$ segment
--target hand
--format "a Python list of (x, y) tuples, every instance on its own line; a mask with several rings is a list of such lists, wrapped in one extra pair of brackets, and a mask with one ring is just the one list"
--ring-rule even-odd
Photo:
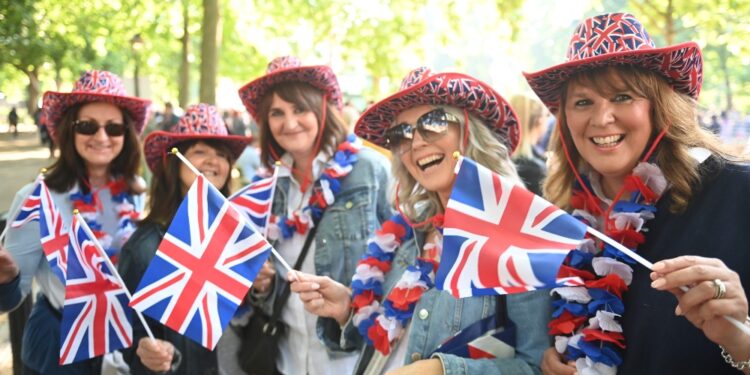
[(557, 351), (555, 348), (551, 347), (544, 352), (541, 368), (545, 375), (572, 375), (577, 374), (575, 362), (570, 360), (567, 364), (563, 362), (563, 358)]
[(437, 358), (432, 358), (430, 359), (420, 360), (406, 366), (387, 372), (387, 375), (405, 375), (409, 374), (422, 375), (430, 375), (428, 374), (443, 375), (443, 368), (441, 360)]
[(140, 338), (136, 353), (144, 365), (153, 372), (162, 372), (167, 371), (170, 369), (174, 353), (174, 347), (170, 342), (158, 339), (154, 340), (148, 337)]
[[(652, 286), (658, 290), (666, 290), (678, 297), (678, 305), (675, 311), (676, 315), (684, 315), (693, 325), (702, 330), (708, 339), (728, 349), (732, 348), (747, 347), (748, 339), (743, 333), (722, 317), (725, 316), (732, 317), (743, 323), (748, 315), (748, 302), (738, 274), (730, 269), (719, 259), (694, 256), (683, 256), (661, 261), (655, 263), (651, 274)], [(715, 279), (721, 280), (726, 287), (726, 294), (721, 298), (715, 299), (716, 288), (714, 284)], [(689, 291), (683, 292), (680, 286), (690, 286)]]
[(19, 273), (19, 269), (17, 265), (13, 259), (10, 254), (5, 248), (0, 245), (0, 284), (4, 284), (8, 283), (13, 280), (17, 277)]
[(267, 260), (263, 265), (256, 278), (252, 286), (255, 291), (259, 293), (264, 294), (269, 291), (276, 272), (275, 268), (270, 260)]
[(299, 294), (299, 298), (303, 303), (306, 310), (315, 315), (334, 318), (341, 325), (345, 325), (350, 312), (351, 296), (351, 292), (348, 287), (329, 278), (298, 272), (290, 272), (288, 276), (291, 291)]

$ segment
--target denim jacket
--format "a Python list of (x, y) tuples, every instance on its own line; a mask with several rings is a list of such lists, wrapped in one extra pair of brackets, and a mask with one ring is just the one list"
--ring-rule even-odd
[[(314, 254), (315, 274), (322, 276), (327, 276), (346, 285), (350, 284), (358, 262), (367, 247), (367, 242), (377, 228), (393, 214), (388, 195), (390, 187), (390, 163), (384, 156), (364, 146), (357, 154), (358, 159), (350, 174), (342, 179), (340, 192), (336, 196), (334, 203), (326, 209), (319, 223), (315, 238), (315, 250)], [(282, 293), (286, 280), (287, 270), (273, 257), (276, 268), (276, 275), (270, 296), (257, 303), (266, 313), (270, 313), (273, 302)], [(287, 205), (287, 193), (290, 186), (289, 177), (280, 177), (275, 192), (272, 211), (274, 215), (283, 215)], [(332, 318), (318, 318), (318, 336), (327, 331), (340, 332), (339, 324)]]
[[(507, 295), (507, 306), (508, 318), (516, 324), (516, 354), (514, 358), (500, 359), (471, 359), (440, 353), (432, 356), (441, 358), (445, 374), (536, 374), (541, 372), (539, 366), (544, 350), (550, 346), (547, 334), (547, 325), (550, 312), (550, 299), (546, 290)], [(404, 365), (423, 359), (429, 358), (432, 352), (442, 343), (469, 325), (496, 312), (495, 304), (498, 298), (494, 296), (474, 297), (457, 299), (448, 293), (433, 288), (425, 292), (415, 307), (408, 332), (409, 336), (402, 344), (407, 344), (407, 350)], [(415, 237), (405, 243), (399, 248), (392, 264), (392, 270), (384, 277), (383, 290), (387, 293), (393, 288), (409, 265), (415, 264), (418, 253), (417, 243), (424, 244), (424, 232), (415, 232)], [(340, 350), (350, 350), (361, 345), (362, 338), (350, 319), (340, 337), (333, 335), (327, 337), (326, 344)], [(373, 346), (364, 346), (355, 373), (362, 373), (372, 357)]]

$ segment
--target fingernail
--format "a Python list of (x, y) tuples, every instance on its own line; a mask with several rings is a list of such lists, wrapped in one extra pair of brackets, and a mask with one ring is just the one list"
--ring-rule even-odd
[(651, 283), (651, 285), (652, 287), (658, 289), (662, 287), (666, 284), (666, 282), (663, 278), (659, 278), (655, 280)]
[(312, 289), (315, 290), (319, 289), (320, 287), (321, 286), (317, 283), (312, 283), (311, 286)]
[(682, 312), (682, 311), (679, 305), (678, 305), (675, 310), (675, 314), (679, 316), (683, 315)]
[(654, 264), (653, 263), (652, 269), (653, 271), (657, 271), (658, 272), (664, 269), (665, 268), (665, 264), (662, 262), (658, 262)]

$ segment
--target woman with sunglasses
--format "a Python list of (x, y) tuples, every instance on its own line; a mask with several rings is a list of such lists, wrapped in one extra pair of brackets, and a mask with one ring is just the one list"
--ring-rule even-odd
[[(232, 166), (250, 141), (248, 137), (229, 135), (225, 124), (215, 107), (207, 104), (196, 104), (188, 107), (176, 125), (168, 131), (157, 131), (149, 134), (144, 143), (144, 151), (147, 164), (153, 175), (150, 188), (150, 196), (159, 198), (148, 200), (148, 213), (124, 247), (118, 269), (128, 289), (134, 293), (155, 254), (172, 220), (196, 176), (178, 157), (169, 155), (170, 150), (175, 146), (224, 196), (229, 196)], [(124, 351), (124, 356), (129, 365), (132, 374), (146, 374), (154, 372), (166, 372), (172, 374), (218, 374), (220, 369), (229, 374), (236, 373), (236, 355), (229, 356), (230, 360), (219, 363), (218, 357), (226, 352), (236, 352), (236, 344), (226, 340), (231, 334), (231, 330), (226, 330), (214, 351), (210, 351), (194, 341), (168, 328), (156, 320), (145, 317), (157, 341), (151, 341), (140, 321), (134, 320), (133, 347)]]
[[(293, 291), (297, 292), (308, 310), (316, 314), (334, 318), (342, 327), (341, 336), (328, 338), (329, 345), (346, 349), (356, 348), (364, 339), (365, 344), (355, 373), (376, 374), (384, 373), (447, 374), (531, 374), (539, 371), (538, 364), (548, 343), (545, 333), (549, 303), (546, 290), (498, 297), (492, 296), (459, 299), (432, 287), (435, 268), (440, 260), (442, 243), (442, 216), (455, 181), (454, 169), (457, 161), (452, 155), (458, 151), (502, 175), (521, 183), (509, 155), (518, 142), (518, 124), (516, 116), (508, 103), (488, 85), (469, 76), (457, 73), (434, 73), (423, 67), (411, 72), (403, 81), (401, 90), (371, 107), (359, 120), (356, 129), (357, 135), (391, 149), (393, 170), (399, 185), (395, 204), (401, 212), (390, 219), (370, 241), (370, 247), (358, 265), (351, 289), (322, 275), (289, 274)], [(510, 319), (505, 328), (515, 325), (517, 334), (516, 341), (510, 340), (503, 345), (514, 349), (514, 353), (493, 359), (473, 359), (435, 352), (439, 345), (468, 326), (496, 313)]]
[[(145, 183), (137, 174), (141, 159), (139, 136), (146, 122), (150, 101), (127, 96), (120, 78), (110, 72), (93, 70), (83, 73), (71, 93), (45, 92), (43, 106), (50, 134), (60, 149), (60, 156), (46, 173), (44, 180), (50, 191), (53, 202), (66, 228), (71, 222), (73, 209), (77, 209), (92, 229), (112, 261), (116, 263), (122, 245), (135, 230), (134, 221), (142, 211)], [(49, 264), (41, 246), (39, 222), (30, 222), (18, 228), (10, 228), (5, 245), (18, 267), (18, 275), (3, 275), (6, 282), (0, 285), (0, 301), (3, 309), (13, 309), (30, 293), (33, 277), (40, 290), (24, 331), (22, 354), (25, 374), (98, 374), (102, 366), (101, 357), (62, 366), (58, 365), (60, 348), (60, 322), (65, 293), (63, 275), (53, 259)], [(33, 188), (30, 184), (18, 192), (11, 208), (12, 213)]]
[(730, 317), (747, 325), (747, 291), (750, 286), (750, 252), (746, 251), (750, 238), (748, 227), (750, 166), (725, 150), (716, 137), (700, 127), (696, 117), (696, 103), (703, 78), (701, 50), (693, 41), (657, 49), (638, 19), (628, 13), (603, 14), (584, 20), (573, 33), (566, 62), (526, 76), (528, 82), (550, 111), (557, 114), (557, 129), (550, 144), (551, 168), (543, 190), (550, 200), (654, 263), (651, 271), (612, 247), (589, 240), (569, 256), (567, 273), (584, 278), (586, 286), (563, 291), (554, 305), (559, 308), (550, 325), (550, 333), (556, 335), (555, 347), (546, 351), (542, 368), (548, 374), (598, 373), (649, 374), (736, 374), (739, 368), (750, 374), (750, 337), (723, 317)]
[[(328, 66), (302, 66), (298, 59), (286, 56), (277, 58), (269, 63), (267, 74), (250, 82), (239, 90), (242, 101), (259, 126), (262, 164), (271, 170), (278, 161), (280, 170), (273, 200), (269, 239), (288, 264), (293, 265), (301, 260), (301, 269), (305, 272), (326, 275), (340, 282), (348, 283), (355, 271), (357, 262), (367, 247), (367, 239), (392, 213), (387, 196), (390, 182), (388, 160), (371, 149), (361, 146), (361, 142), (352, 135), (347, 136), (347, 126), (340, 113), (343, 103), (337, 78)], [(280, 339), (280, 355), (276, 362), (278, 371), (287, 374), (304, 374), (351, 373), (356, 358), (355, 354), (328, 351), (318, 338), (318, 332), (338, 331), (339, 325), (331, 319), (321, 319), (305, 311), (298, 298), (288, 298), (281, 309), (280, 318), (286, 328)], [(266, 277), (258, 277), (253, 289), (259, 308), (271, 315), (272, 304), (289, 287), (283, 276), (286, 272), (274, 258), (277, 271), (272, 282)], [(308, 236), (312, 236), (305, 255), (302, 250)]]

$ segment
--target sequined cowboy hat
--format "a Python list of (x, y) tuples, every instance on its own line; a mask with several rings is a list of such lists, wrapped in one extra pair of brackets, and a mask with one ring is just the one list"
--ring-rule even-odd
[(683, 93), (697, 100), (701, 87), (703, 77), (702, 66), (702, 58), (700, 47), (693, 41), (656, 49), (653, 41), (643, 26), (633, 15), (625, 13), (610, 13), (592, 17), (583, 21), (575, 30), (569, 44), (565, 62), (537, 72), (523, 73), (531, 87), (553, 114), (559, 109), (560, 91), (565, 82), (578, 72), (590, 69), (607, 66), (630, 65), (659, 73), (668, 81), (677, 92)]
[(285, 82), (301, 82), (306, 83), (326, 93), (328, 102), (333, 104), (340, 111), (343, 107), (342, 93), (336, 76), (330, 67), (324, 65), (302, 66), (301, 61), (295, 57), (288, 56), (274, 58), (268, 65), (266, 74), (248, 83), (239, 90), (239, 96), (245, 107), (255, 120), (260, 123), (257, 117), (257, 108), (263, 98), (274, 85)]
[(150, 134), (144, 141), (144, 152), (149, 169), (154, 171), (156, 167), (166, 156), (172, 147), (184, 141), (191, 140), (220, 140), (230, 146), (232, 160), (237, 160), (250, 141), (252, 137), (230, 135), (224, 121), (215, 107), (211, 105), (201, 103), (189, 106), (177, 124), (168, 131), (157, 131)]
[(55, 139), (55, 134), (61, 117), (68, 109), (76, 104), (94, 102), (103, 102), (110, 103), (128, 112), (133, 119), (136, 132), (140, 135), (147, 121), (151, 104), (151, 100), (127, 96), (122, 80), (115, 74), (107, 71), (91, 70), (83, 73), (78, 80), (70, 93), (66, 93), (49, 91), (44, 94), (43, 99), (42, 116), (52, 138)]
[(400, 112), (418, 105), (445, 105), (465, 109), (483, 121), (511, 151), (517, 146), (519, 138), (519, 129), (518, 118), (509, 103), (498, 93), (487, 84), (472, 77), (461, 73), (433, 73), (429, 68), (421, 67), (411, 71), (403, 80), (399, 91), (375, 104), (361, 115), (354, 130), (357, 135), (379, 146), (385, 147), (384, 131), (391, 126)]

